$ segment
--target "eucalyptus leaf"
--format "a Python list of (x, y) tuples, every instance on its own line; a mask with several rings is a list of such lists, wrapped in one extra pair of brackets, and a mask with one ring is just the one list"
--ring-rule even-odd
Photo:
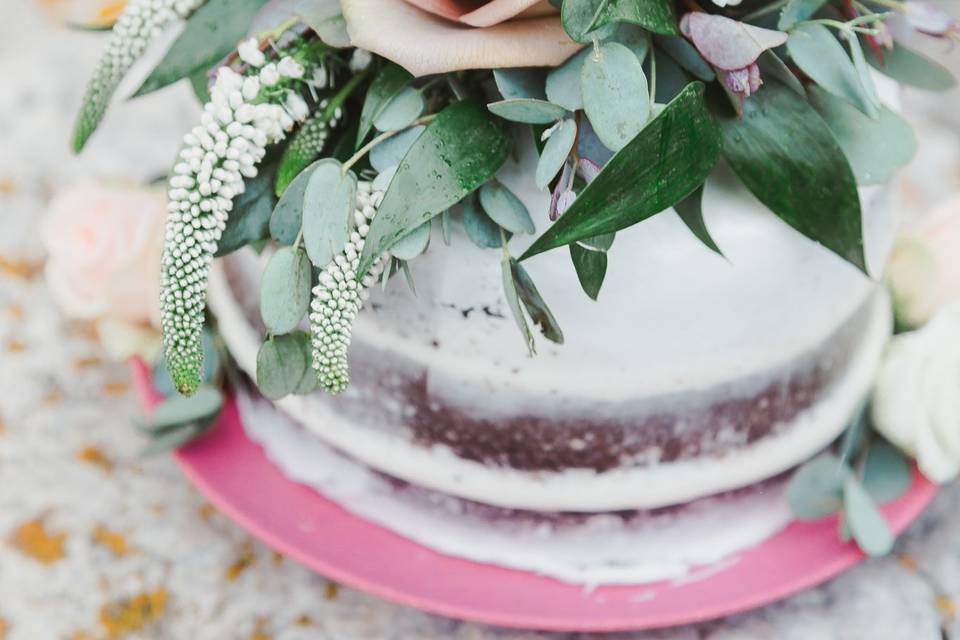
[(654, 48), (652, 54), (648, 57), (647, 62), (644, 66), (646, 75), (652, 79), (653, 75), (652, 63), (655, 62), (656, 80), (654, 89), (655, 93), (655, 102), (659, 104), (665, 104), (670, 102), (684, 90), (691, 83), (691, 77), (675, 62), (673, 58), (658, 48)]
[(213, 423), (209, 421), (200, 421), (168, 429), (156, 435), (140, 453), (140, 457), (147, 458), (171, 452), (189, 443), (205, 433)]
[(795, 64), (816, 83), (834, 95), (845, 99), (872, 118), (879, 116), (878, 106), (863, 86), (859, 75), (853, 63), (841, 45), (828, 28), (820, 24), (805, 23), (797, 26), (790, 34), (787, 44), (787, 48)]
[(867, 450), (863, 470), (863, 485), (873, 500), (879, 504), (885, 504), (902, 496), (910, 488), (913, 478), (912, 467), (909, 460), (897, 449), (884, 440), (876, 438), (871, 443)]
[(535, 226), (525, 205), (514, 193), (497, 180), (493, 179), (483, 185), (479, 192), (479, 201), (484, 210), (490, 218), (500, 226), (513, 233), (526, 233), (531, 234), (535, 232)]
[(836, 97), (817, 87), (811, 87), (809, 97), (812, 105), (825, 121), (842, 149), (854, 172), (858, 184), (865, 185), (886, 183), (892, 178), (897, 170), (910, 162), (917, 150), (917, 143), (912, 127), (898, 115), (887, 107), (882, 107), (878, 119), (871, 119), (845, 101)]
[(789, 30), (798, 23), (803, 22), (811, 18), (828, 0), (788, 0), (781, 12), (777, 26), (779, 30), (785, 31)]
[(377, 172), (382, 172), (391, 167), (398, 166), (413, 144), (426, 127), (421, 124), (407, 129), (391, 137), (372, 148), (369, 155), (370, 164)]
[(789, 480), (786, 491), (786, 498), (792, 513), (800, 520), (816, 520), (832, 514), (841, 509), (843, 505), (844, 484), (852, 474), (850, 468), (831, 455), (824, 454), (804, 464), (797, 469)]
[(666, 35), (678, 35), (677, 21), (671, 0), (564, 0), (561, 9), (561, 20), (566, 33), (574, 40), (580, 42), (589, 42), (593, 32), (606, 26), (621, 23), (627, 23), (637, 25), (651, 32)]
[(577, 131), (577, 124), (571, 119), (565, 119), (558, 127), (553, 130), (544, 147), (537, 164), (535, 175), (535, 181), (538, 189), (545, 189), (560, 170), (571, 151), (575, 142)]
[(532, 320), (539, 328), (544, 337), (557, 344), (563, 344), (564, 340), (563, 334), (555, 318), (536, 287), (532, 279), (523, 266), (511, 258), (510, 263), (517, 292), (527, 312)]
[(583, 108), (583, 101), (581, 85), (581, 74), (584, 61), (593, 51), (589, 48), (584, 48), (561, 65), (550, 71), (546, 78), (546, 97), (552, 103), (558, 105), (572, 112)]
[(525, 342), (528, 352), (531, 356), (536, 353), (533, 335), (527, 323), (517, 288), (512, 267), (515, 261), (506, 252), (501, 261), (501, 274), (504, 293), (508, 306)]
[(611, 42), (615, 42), (625, 46), (633, 52), (641, 63), (646, 59), (651, 47), (651, 37), (649, 32), (639, 26), (631, 24), (620, 24), (607, 40)]
[(886, 554), (893, 548), (894, 536), (887, 522), (864, 487), (852, 474), (845, 482), (843, 495), (844, 513), (845, 521), (854, 539), (862, 550), (869, 556), (878, 556)]
[(185, 28), (161, 60), (139, 87), (134, 95), (139, 96), (152, 92), (214, 66), (235, 50), (239, 41), (244, 37), (251, 22), (266, 0), (207, 0), (186, 21)]
[(507, 120), (529, 124), (543, 124), (552, 123), (566, 115), (566, 108), (543, 100), (531, 99), (509, 99), (487, 104), (487, 108), (496, 115)]
[(674, 209), (680, 218), (697, 239), (709, 249), (722, 256), (724, 255), (712, 237), (703, 219), (702, 204), (703, 187), (701, 186), (688, 196), (674, 205)]
[(356, 147), (360, 146), (372, 129), (374, 121), (397, 94), (401, 92), (412, 79), (412, 75), (407, 71), (394, 63), (387, 63), (378, 73), (367, 90), (359, 121), (359, 126), (356, 141)]
[(219, 389), (208, 385), (202, 385), (193, 395), (187, 396), (176, 394), (164, 399), (155, 409), (150, 419), (148, 429), (153, 432), (159, 432), (176, 426), (188, 424), (206, 418), (217, 415), (222, 407), (223, 403), (223, 396)]
[(783, 61), (780, 57), (771, 50), (767, 50), (762, 53), (758, 60), (758, 66), (761, 72), (762, 77), (768, 77), (773, 78), (789, 88), (802, 97), (806, 97), (806, 91), (802, 83)]
[(448, 106), (436, 116), (414, 143), (402, 162), (388, 188), (366, 239), (359, 269), (360, 274), (365, 274), (374, 258), (411, 230), (444, 211), (491, 178), (503, 164), (510, 153), (512, 140), (502, 126), (478, 103), (462, 101)]
[(577, 243), (571, 243), (569, 246), (570, 254), (578, 279), (584, 292), (593, 300), (597, 300), (607, 269), (607, 257), (605, 252), (586, 248)]
[(500, 248), (502, 244), (501, 228), (487, 215), (479, 205), (475, 196), (471, 195), (464, 199), (461, 209), (462, 213), (462, 223), (466, 234), (473, 243), (481, 248)]
[(807, 102), (792, 91), (774, 81), (769, 81), (763, 89), (744, 103), (744, 115), (740, 119), (723, 99), (715, 100), (718, 107), (715, 112), (722, 132), (724, 156), (740, 179), (757, 198), (783, 220), (809, 238), (820, 243), (860, 269), (865, 269), (860, 202), (852, 169), (825, 122)]
[(526, 68), (494, 69), (493, 73), (496, 85), (504, 99), (508, 100), (529, 98), (543, 100), (547, 98), (544, 89), (546, 70), (542, 68)]
[(293, 245), (301, 229), (305, 194), (312, 172), (322, 160), (311, 164), (298, 174), (281, 195), (271, 215), (269, 223), (270, 236), (279, 243), (286, 245)]
[(381, 131), (389, 131), (401, 129), (413, 123), (421, 114), (426, 106), (421, 91), (411, 87), (404, 87), (379, 112), (374, 119), (374, 127)]
[(868, 63), (882, 73), (899, 82), (908, 86), (930, 91), (949, 91), (957, 85), (957, 81), (950, 71), (939, 63), (898, 43), (892, 50), (883, 49), (881, 62), (875, 52), (869, 49), (866, 55)]
[(529, 247), (521, 259), (525, 259), (544, 251), (576, 241), (626, 228), (672, 206), (687, 196), (701, 184), (715, 164), (721, 145), (719, 132), (705, 105), (703, 84), (696, 82), (691, 84), (676, 98), (627, 145), (610, 159), (599, 174), (578, 196), (567, 212)]
[(316, 376), (312, 368), (312, 353), (309, 335), (301, 331), (270, 337), (261, 346), (257, 355), (257, 385), (263, 395), (272, 400), (278, 400), (288, 395), (309, 393), (317, 384)]
[(216, 256), (221, 257), (249, 244), (264, 240), (270, 236), (269, 225), (276, 202), (273, 187), (277, 165), (273, 162), (261, 166), (257, 176), (246, 181), (245, 190), (235, 198), (217, 249)]
[(685, 38), (677, 36), (656, 36), (655, 41), (658, 46), (683, 68), (696, 78), (705, 82), (711, 82), (716, 79), (716, 75), (712, 67), (703, 58), (694, 46)]
[(271, 334), (283, 334), (294, 330), (306, 314), (310, 304), (312, 287), (312, 265), (306, 254), (302, 250), (284, 247), (277, 250), (271, 257), (263, 271), (260, 288), (260, 314), (266, 328)]
[(584, 61), (581, 77), (584, 108), (594, 130), (604, 145), (614, 151), (622, 149), (646, 124), (650, 116), (650, 101), (647, 81), (640, 62), (632, 52), (624, 46), (616, 43), (605, 43)]
[(872, 71), (865, 58), (864, 53), (859, 41), (856, 37), (847, 38), (848, 48), (862, 88), (866, 99), (879, 109), (883, 107), (872, 76)]
[(356, 178), (351, 172), (343, 176), (341, 163), (331, 159), (325, 159), (318, 162), (311, 175), (304, 194), (303, 221), (303, 244), (312, 263), (319, 268), (324, 268), (347, 243), (350, 220), (354, 210), (356, 199)]
[(428, 248), (432, 221), (427, 221), (400, 239), (391, 247), (390, 252), (395, 258), (405, 261), (410, 260), (422, 254)]
[(305, 24), (312, 29), (325, 44), (337, 48), (345, 48), (350, 46), (350, 40), (346, 27), (346, 23), (341, 11), (340, 4), (337, 0), (298, 0), (295, 4), (294, 8)]

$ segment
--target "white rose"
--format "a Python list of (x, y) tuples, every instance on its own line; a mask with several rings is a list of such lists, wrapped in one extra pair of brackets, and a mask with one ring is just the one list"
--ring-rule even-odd
[(898, 320), (907, 327), (916, 327), (925, 323), (943, 306), (960, 298), (960, 194), (940, 205), (918, 224), (906, 229), (894, 248), (887, 271), (887, 279), (892, 292)]
[(916, 458), (921, 471), (933, 481), (944, 482), (955, 477), (960, 470), (960, 302), (955, 302), (942, 308), (929, 323), (919, 330), (894, 337), (889, 346), (879, 373), (872, 403), (872, 415), (876, 428), (891, 442)]

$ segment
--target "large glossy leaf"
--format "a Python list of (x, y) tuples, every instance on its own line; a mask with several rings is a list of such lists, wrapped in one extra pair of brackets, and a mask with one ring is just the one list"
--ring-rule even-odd
[(359, 148), (373, 126), (374, 121), (383, 111), (392, 100), (396, 96), (402, 91), (412, 78), (411, 74), (400, 66), (393, 63), (387, 63), (379, 72), (367, 91), (360, 117), (356, 143)]
[[(589, 42), (591, 32), (606, 26), (623, 22), (640, 26), (652, 32), (667, 35), (677, 35), (678, 31), (672, 2), (668, 0), (563, 0), (561, 11), (561, 19), (565, 30), (572, 39), (581, 42)], [(599, 16), (594, 19), (599, 8)]]
[(533, 243), (521, 259), (576, 241), (626, 228), (672, 206), (700, 186), (714, 165), (721, 146), (719, 132), (704, 103), (704, 84), (697, 82), (691, 84), (676, 98), (629, 143), (609, 160), (597, 177), (586, 187), (562, 217)]
[(470, 101), (462, 101), (449, 106), (436, 117), (414, 143), (402, 161), (384, 196), (378, 214), (372, 222), (361, 259), (360, 272), (364, 274), (376, 256), (388, 249), (398, 239), (459, 201), (492, 177), (508, 157), (511, 149), (511, 138), (484, 106)]
[(687, 197), (674, 205), (674, 209), (683, 222), (694, 235), (699, 240), (708, 248), (722, 256), (722, 252), (712, 237), (703, 219), (702, 206), (703, 187), (700, 187)]
[(771, 81), (744, 103), (744, 115), (739, 119), (723, 100), (716, 100), (716, 111), (723, 135), (723, 154), (739, 177), (755, 196), (783, 220), (808, 237), (822, 244), (861, 269), (865, 269), (860, 203), (853, 171), (825, 122), (805, 100), (786, 87)]
[(897, 169), (909, 163), (918, 148), (912, 127), (902, 118), (887, 107), (882, 107), (878, 119), (871, 119), (845, 101), (830, 94), (817, 87), (811, 87), (810, 100), (813, 106), (824, 119), (843, 150), (856, 176), (858, 184), (881, 184), (891, 179)]
[(913, 51), (898, 42), (892, 50), (882, 50), (883, 60), (881, 61), (873, 50), (868, 49), (866, 56), (868, 63), (886, 75), (903, 84), (930, 91), (947, 91), (956, 86), (957, 81), (950, 71), (937, 62), (919, 53)]
[(184, 29), (163, 58), (139, 87), (134, 95), (140, 96), (164, 87), (201, 70), (210, 68), (232, 52), (240, 40), (245, 36), (253, 18), (266, 0), (209, 0), (190, 16)]
[(603, 251), (599, 251), (584, 247), (577, 243), (570, 243), (569, 247), (571, 258), (579, 281), (584, 292), (593, 300), (597, 300), (607, 269), (607, 254)]

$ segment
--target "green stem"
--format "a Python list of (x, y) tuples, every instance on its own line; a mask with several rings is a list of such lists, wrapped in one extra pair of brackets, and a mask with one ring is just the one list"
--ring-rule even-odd
[(591, 20), (584, 32), (584, 34), (589, 33), (594, 30), (595, 26), (599, 19), (602, 12), (606, 9), (608, 5), (610, 0), (601, 0), (591, 19)]
[(422, 124), (427, 124), (435, 118), (438, 114), (431, 114), (417, 119), (405, 127), (384, 132), (374, 138), (362, 147), (345, 162), (342, 167), (342, 175), (345, 175), (353, 165), (361, 159), (372, 149), (379, 144), (403, 131)]
[(769, 14), (781, 9), (787, 4), (789, 0), (776, 0), (778, 1), (760, 8), (746, 15), (742, 18), (742, 22), (750, 22), (758, 18)]
[(332, 119), (338, 108), (342, 106), (356, 88), (365, 81), (372, 71), (372, 64), (365, 70), (351, 78), (331, 99), (323, 113), (324, 120), (328, 120)]
[(656, 63), (656, 57), (652, 47), (649, 53), (650, 59), (650, 87), (649, 85), (650, 101), (651, 105), (655, 104), (657, 76)]

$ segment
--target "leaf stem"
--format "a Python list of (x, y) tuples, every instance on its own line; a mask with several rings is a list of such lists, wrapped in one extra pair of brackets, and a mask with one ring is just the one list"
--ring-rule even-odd
[(349, 97), (352, 93), (361, 83), (365, 81), (372, 71), (372, 64), (364, 70), (350, 79), (331, 99), (323, 113), (323, 119), (328, 120), (333, 118), (336, 111)]
[(760, 8), (754, 11), (749, 13), (742, 18), (742, 22), (749, 22), (774, 12), (782, 8), (787, 4), (789, 0), (777, 0), (777, 1), (769, 5)]
[(435, 118), (438, 114), (429, 114), (416, 120), (404, 127), (384, 132), (375, 137), (362, 147), (345, 162), (342, 167), (341, 174), (345, 175), (353, 165), (365, 156), (368, 152), (381, 143), (403, 131), (422, 124), (427, 124)]

